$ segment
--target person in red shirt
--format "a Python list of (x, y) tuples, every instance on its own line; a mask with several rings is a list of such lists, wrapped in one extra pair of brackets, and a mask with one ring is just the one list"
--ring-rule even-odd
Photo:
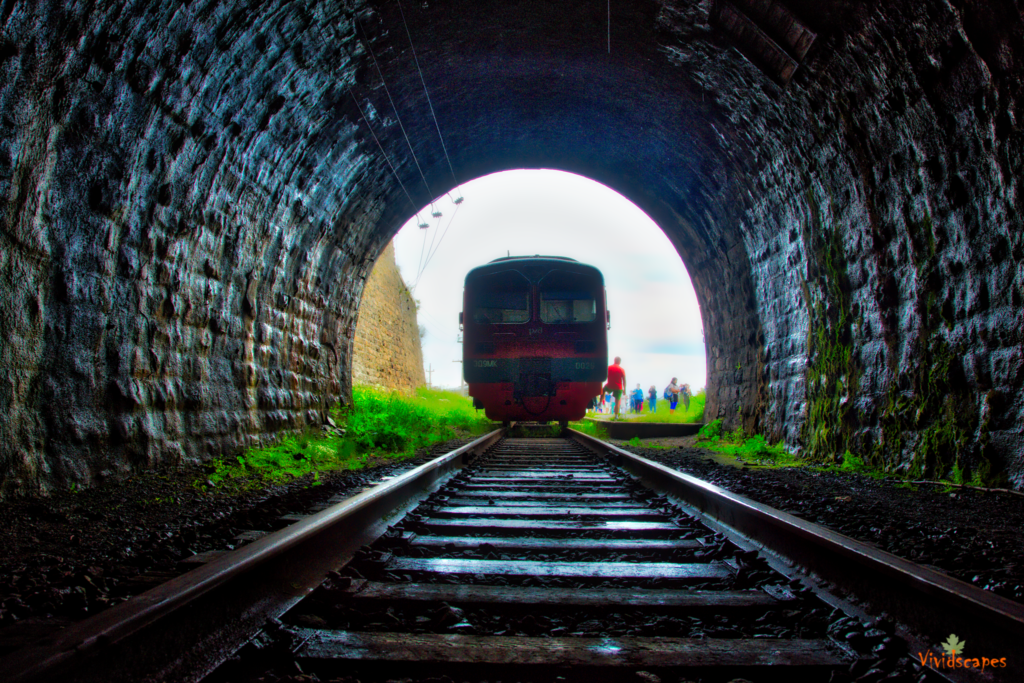
[(614, 419), (619, 419), (619, 412), (621, 400), (624, 390), (626, 378), (624, 369), (620, 365), (621, 361), (621, 357), (615, 357), (613, 365), (609, 366), (607, 376), (607, 383), (606, 387), (611, 390), (615, 401), (615, 415)]

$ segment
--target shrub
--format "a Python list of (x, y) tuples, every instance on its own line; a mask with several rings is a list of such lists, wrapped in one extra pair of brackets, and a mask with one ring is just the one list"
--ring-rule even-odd
[(720, 438), (721, 434), (722, 419), (719, 418), (702, 426), (698, 431), (698, 441), (706, 441), (717, 440)]
[(863, 473), (867, 473), (870, 469), (863, 459), (853, 454), (848, 450), (846, 450), (843, 456), (840, 469), (848, 472)]
[(787, 452), (781, 442), (775, 445), (769, 444), (763, 435), (756, 435), (746, 437), (741, 427), (734, 430), (723, 437), (721, 433), (722, 419), (717, 419), (705, 425), (699, 430), (697, 442), (704, 447), (735, 456), (742, 460), (750, 462), (767, 462), (777, 465), (789, 465), (795, 462), (794, 456)]
[(755, 435), (745, 441), (743, 447), (744, 452), (754, 458), (774, 457), (775, 453), (762, 435)]

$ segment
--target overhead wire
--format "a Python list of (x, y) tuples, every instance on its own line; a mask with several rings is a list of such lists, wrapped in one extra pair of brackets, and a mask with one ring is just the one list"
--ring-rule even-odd
[(423, 243), (421, 247), (421, 252), (419, 258), (416, 275), (414, 283), (418, 283), (421, 272), (422, 273), (424, 254), (426, 250), (427, 234), (425, 231), (423, 234)]
[(373, 51), (365, 31), (356, 17), (355, 22), (359, 27), (363, 34), (363, 42), (367, 49), (377, 70), (386, 94), (391, 104), (398, 123), (409, 148), (415, 165), (418, 171), (426, 189), (432, 205), (434, 196), (426, 179), (418, 160), (410, 139), (402, 122), (395, 103), (386, 84), (382, 71)]
[[(420, 67), (411, 35), (406, 19), (402, 5), (401, 0), (396, 0), (407, 36), (410, 43), (410, 47), (426, 98), (430, 112), (436, 128), (443, 151), (456, 187), (460, 188), (452, 163), (450, 159), (430, 97), (423, 73)], [(462, 198), (460, 193), (460, 198), (451, 200), (457, 205), (461, 203)]]
[(456, 205), (456, 209), (453, 212), (445, 229), (438, 241), (437, 246), (433, 251), (428, 254), (427, 260), (422, 269), (425, 270), (430, 261), (437, 252), (440, 246), (458, 211), (461, 207), (461, 203)]
[[(427, 252), (427, 258), (421, 267), (417, 276), (416, 283), (418, 283), (422, 275), (439, 248), (459, 208), (464, 200), (461, 191), (461, 187), (454, 170), (432, 102), (422, 69), (420, 65), (401, 0), (396, 0), (407, 36), (414, 61), (424, 92), (428, 107), (437, 132), (442, 149), (456, 188), (460, 190), (458, 198), (453, 198), (450, 191), (446, 194), (456, 207), (435, 247), (433, 237)], [(435, 210), (431, 213), (438, 221), (437, 229), (439, 228), (441, 213)], [(435, 229), (434, 237), (438, 236)]]
[(453, 326), (451, 322), (444, 324), (439, 321), (435, 316), (427, 312), (421, 307), (418, 311), (418, 315), (422, 315), (424, 318), (426, 323), (425, 327), (429, 328), (434, 328), (434, 330), (444, 330)]
[[(436, 228), (440, 228), (442, 213), (434, 207), (433, 193), (428, 183), (408, 134), (398, 112), (397, 107), (384, 78), (382, 70), (373, 50), (365, 30), (356, 17), (355, 22), (363, 35), (363, 41), (377, 71), (415, 165), (430, 199), (431, 216), (438, 219)], [(442, 149), (456, 188), (462, 190), (458, 180), (445, 143), (418, 58), (401, 2), (396, 0), (407, 36), (414, 61)], [(430, 242), (430, 246), (426, 248), (426, 233), (421, 250), (417, 275), (413, 287), (417, 285), (423, 273), (442, 243), (464, 199), (460, 190), (458, 198), (453, 198), (450, 191), (446, 193), (456, 207), (435, 247), (434, 240), (437, 236), (437, 229)], [(349, 93), (353, 98), (362, 117), (390, 168), (416, 212), (417, 221), (421, 221), (416, 205), (383, 148), (382, 144), (375, 134), (353, 93), (349, 87)], [(429, 226), (424, 222), (420, 222), (419, 227), (424, 228)]]
[(361, 115), (363, 120), (381, 152), (381, 153), (410, 203), (414, 211), (416, 211), (418, 216), (417, 204), (412, 198), (393, 165), (383, 147), (380, 141), (375, 134), (357, 99), (351, 89), (351, 87), (347, 87), (348, 91)]
[[(428, 262), (429, 260), (429, 255), (433, 253), (434, 246), (434, 242), (437, 236), (438, 230), (440, 227), (441, 217), (440, 219), (441, 214), (437, 212), (437, 224), (435, 228), (434, 232), (431, 238), (430, 246), (427, 251), (428, 255)], [(423, 268), (425, 268), (427, 264), (423, 264)], [(454, 212), (453, 215), (454, 218)]]

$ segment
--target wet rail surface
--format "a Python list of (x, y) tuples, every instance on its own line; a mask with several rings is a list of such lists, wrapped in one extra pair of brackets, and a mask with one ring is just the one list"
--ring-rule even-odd
[[(916, 663), (915, 652), (940, 643), (950, 634), (1008, 654), (1024, 635), (1022, 606), (575, 432), (567, 439), (505, 439), (499, 430), (231, 552), (211, 555), (200, 567), (0, 660), (0, 668), (11, 682), (32, 681), (363, 681), (554, 681), (561, 680), (698, 681), (932, 681), (945, 679)], [(952, 672), (950, 680), (1020, 680), (1012, 658), (1006, 671)]]
[[(834, 672), (847, 672), (853, 659), (829, 628), (846, 617), (770, 568), (756, 551), (743, 550), (575, 442), (563, 439), (504, 439), (445, 484), (340, 571), (210, 677), (211, 681), (253, 680), (291, 673), (315, 674), (321, 681), (351, 675), (363, 681), (424, 680), (448, 676), (453, 680), (644, 680), (674, 680), (830, 681)], [(899, 651), (899, 641), (879, 629), (873, 643)]]

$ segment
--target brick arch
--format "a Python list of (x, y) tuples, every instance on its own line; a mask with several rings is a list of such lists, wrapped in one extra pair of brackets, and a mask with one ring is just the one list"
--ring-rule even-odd
[[(555, 167), (595, 179), (631, 199), (665, 230), (691, 274), (705, 318), (710, 413), (828, 460), (848, 448), (885, 466), (934, 476), (956, 464), (1005, 472), (1018, 485), (1024, 472), (1021, 383), (1022, 215), (1021, 20), (1014, 3), (897, 2), (865, 7), (841, 0), (772, 2), (787, 11), (760, 16), (753, 3), (735, 0), (729, 17), (711, 12), (723, 3), (613, 3), (610, 25), (603, 6), (536, 2), (488, 3), (454, 0), (405, 5), (406, 17), (457, 178), (513, 168)], [(395, 4), (371, 2), (99, 2), (78, 9), (50, 1), (5, 3), (0, 40), (0, 190), (3, 214), (0, 464), (3, 496), (82, 484), (169, 462), (204, 459), (316, 421), (349, 391), (351, 340), (363, 284), (375, 258), (409, 213), (453, 185)], [(777, 23), (788, 11), (816, 38), (807, 52)], [(431, 191), (423, 187), (397, 119), (406, 129)], [(372, 59), (376, 57), (398, 112), (393, 111)]]

